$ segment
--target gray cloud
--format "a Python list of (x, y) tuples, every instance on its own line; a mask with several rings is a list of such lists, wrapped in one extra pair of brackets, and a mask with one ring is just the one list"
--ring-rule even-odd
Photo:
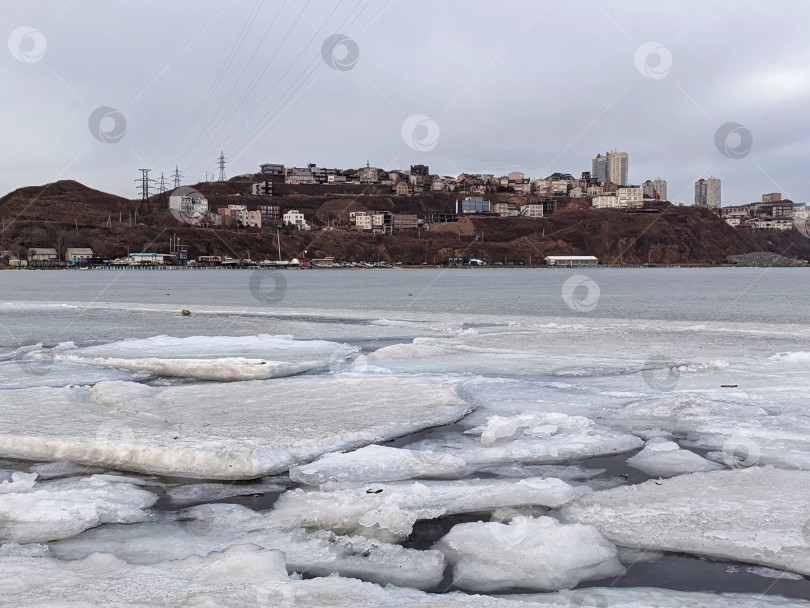
[[(220, 149), (231, 159), (230, 174), (254, 171), (260, 161), (356, 168), (366, 162), (391, 169), (425, 162), (436, 173), (524, 171), (529, 176), (588, 170), (593, 155), (615, 147), (630, 154), (630, 180), (636, 183), (659, 176), (668, 180), (670, 197), (691, 204), (693, 181), (712, 174), (722, 179), (724, 204), (753, 201), (763, 192), (779, 191), (799, 202), (809, 197), (802, 175), (810, 130), (802, 115), (810, 94), (807, 66), (810, 55), (802, 25), (810, 14), (810, 6), (798, 0), (769, 5), (723, 1), (600, 2), (591, 0), (540, 3), (529, 0), (496, 4), (415, 2), (371, 3), (214, 1), (124, 4), (90, 0), (80, 3), (16, 3), (5, 8), (0, 30), (7, 41), (22, 26), (37, 29), (47, 42), (45, 49), (22, 47), (24, 61), (10, 49), (0, 54), (0, 121), (4, 137), (0, 192), (68, 177), (127, 197), (135, 197), (134, 181), (141, 166), (169, 173), (177, 164), (191, 182), (214, 170)], [(753, 135), (752, 151), (740, 160), (724, 157), (714, 145), (715, 130), (727, 121), (743, 124)], [(402, 123), (415, 113), (430, 117), (440, 129), (436, 145), (414, 149), (401, 138)], [(87, 122), (98, 107), (113, 107), (126, 119), (126, 132), (114, 142), (94, 136)], [(640, 46), (653, 41), (668, 50), (672, 60), (667, 73), (644, 74), (633, 59)], [(324, 40), (337, 33), (355, 40), (360, 55), (336, 69), (322, 58)]]

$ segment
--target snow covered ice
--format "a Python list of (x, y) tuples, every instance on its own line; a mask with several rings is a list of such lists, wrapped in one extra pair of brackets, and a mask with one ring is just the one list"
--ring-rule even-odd
[(38, 482), (35, 474), (14, 473), (11, 482), (5, 481), (0, 485), (0, 543), (40, 543), (73, 536), (89, 528), (106, 523), (126, 523), (147, 521), (150, 516), (147, 511), (157, 500), (157, 495), (130, 483), (128, 479), (111, 476), (97, 476)]
[(677, 443), (663, 439), (651, 439), (646, 444), (643, 450), (626, 460), (630, 466), (639, 469), (652, 476), (671, 477), (687, 473), (725, 469), (724, 465), (708, 460), (688, 450), (681, 449)]
[(625, 571), (617, 557), (616, 547), (601, 536), (595, 527), (587, 525), (565, 525), (549, 517), (532, 518), (516, 517), (507, 523), (493, 522), (466, 523), (458, 524), (433, 547), (443, 552), (453, 567), (453, 581), (456, 586), (473, 591), (490, 591), (514, 587), (544, 590), (555, 590), (573, 587), (583, 581), (621, 575)]
[(415, 521), (462, 513), (528, 506), (556, 508), (584, 494), (588, 489), (573, 487), (558, 479), (527, 478), (518, 480), (474, 479), (451, 481), (423, 481), (341, 486), (323, 491), (300, 489), (288, 492), (281, 496), (269, 516), (270, 520), (283, 527), (325, 528), (343, 534), (359, 534), (393, 542), (407, 538), (411, 534)]
[(563, 520), (596, 526), (603, 535), (618, 545), (635, 548), (687, 553), (787, 570), (806, 575), (810, 574), (810, 472), (780, 469), (769, 466), (689, 474), (662, 481), (653, 480), (637, 485), (590, 493), (562, 508)]
[[(66, 459), (81, 463), (151, 473), (211, 479), (249, 479), (286, 470), (292, 465), (308, 461), (330, 451), (352, 448), (405, 435), (430, 426), (453, 422), (471, 408), (457, 396), (453, 383), (390, 377), (361, 379), (323, 376), (221, 384), (213, 383), (157, 387), (131, 382), (102, 382), (91, 387), (35, 388), (3, 391), (4, 416), (0, 430), (0, 455), (37, 460)], [(32, 416), (30, 403), (37, 403), (36, 414)]]

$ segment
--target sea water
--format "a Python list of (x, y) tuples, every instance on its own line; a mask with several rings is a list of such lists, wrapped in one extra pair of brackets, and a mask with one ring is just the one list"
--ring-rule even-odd
[[(561, 587), (656, 587), (692, 591), (762, 593), (809, 599), (810, 538), (804, 495), (810, 488), (810, 380), (806, 368), (810, 358), (810, 283), (805, 269), (473, 269), (74, 271), (11, 271), (0, 273), (0, 455), (9, 485), (12, 472), (42, 471), (29, 492), (47, 481), (47, 461), (80, 460), (53, 475), (64, 485), (110, 471), (137, 479), (126, 491), (133, 501), (112, 505), (105, 477), (92, 492), (82, 486), (53, 488), (86, 518), (18, 539), (60, 559), (75, 559), (96, 550), (112, 552), (129, 563), (160, 563), (160, 553), (179, 559), (246, 543), (288, 551), (288, 568), (313, 578), (333, 571), (378, 583), (394, 582), (437, 592), (465, 590), (465, 572), (492, 571), (481, 556), (435, 544), (460, 523), (457, 533), (492, 541), (488, 552), (537, 545), (546, 533), (565, 540), (574, 554), (599, 556), (599, 566), (578, 563), (563, 549), (536, 554), (537, 573), (506, 562), (508, 583), (483, 585), (487, 593), (523, 593), (551, 587), (562, 562), (575, 572)], [(665, 536), (649, 532), (658, 524), (646, 503), (628, 506), (625, 518), (639, 517), (635, 530), (587, 510), (638, 484), (659, 484), (659, 509), (682, 527)], [(323, 549), (311, 532), (378, 543), (356, 564), (344, 556), (306, 560)], [(783, 495), (764, 503), (759, 471), (789, 471)], [(501, 483), (500, 500), (464, 499), (464, 483)], [(300, 484), (295, 471), (313, 460), (311, 475), (339, 475), (325, 486)], [(666, 488), (683, 477), (691, 494), (717, 488), (706, 500), (684, 501)], [(564, 482), (566, 507), (540, 493), (539, 480)], [(23, 508), (50, 522), (45, 495), (29, 494)], [(403, 559), (405, 549), (415, 575), (396, 580), (388, 560)], [(194, 505), (230, 505), (243, 511), (201, 516)], [(116, 520), (150, 549), (121, 549), (127, 537)], [(292, 523), (274, 510), (277, 499), (300, 517)], [(359, 457), (330, 462), (329, 453), (354, 451)], [(433, 563), (443, 548), (449, 561), (439, 573)], [(181, 521), (204, 521), (189, 538)], [(369, 442), (394, 451), (364, 453)], [(161, 551), (161, 538), (172, 538), (172, 549)], [(106, 515), (87, 518), (88, 504)], [(368, 490), (369, 508), (356, 510)], [(15, 528), (10, 523), (4, 540), (12, 542)], [(275, 399), (271, 414), (262, 402)]]

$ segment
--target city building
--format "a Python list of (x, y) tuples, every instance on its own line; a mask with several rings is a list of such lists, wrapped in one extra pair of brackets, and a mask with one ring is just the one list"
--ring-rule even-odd
[(274, 191), (273, 180), (265, 180), (265, 181), (257, 183), (252, 184), (251, 194), (255, 196), (273, 196)]
[(240, 209), (232, 211), (232, 215), (238, 227), (243, 228), (256, 229), (260, 229), (262, 225), (262, 216), (260, 211), (249, 211), (245, 209)]
[(607, 152), (604, 156), (599, 154), (592, 161), (591, 177), (598, 183), (609, 181), (618, 185), (628, 185), (629, 158), (627, 153), (614, 150)]
[(285, 225), (295, 226), (298, 230), (309, 230), (310, 228), (306, 221), (303, 213), (301, 213), (297, 210), (291, 210), (283, 214), (282, 219)]
[(169, 198), (169, 211), (178, 219), (186, 223), (193, 224), (198, 224), (209, 208), (208, 201), (202, 194), (193, 188), (187, 186), (183, 186), (172, 191)]
[(273, 178), (284, 179), (285, 175), (285, 166), (282, 164), (278, 164), (266, 163), (264, 164), (260, 164), (260, 173), (264, 176), (269, 178)]
[(644, 203), (643, 198), (643, 189), (639, 186), (626, 186), (617, 188), (618, 207), (642, 207)]
[(650, 198), (656, 200), (667, 201), (667, 181), (657, 177), (655, 180), (646, 180), (643, 185), (643, 193), (645, 198)]
[(29, 264), (36, 265), (48, 265), (53, 263), (57, 263), (59, 259), (59, 255), (55, 248), (28, 248), (28, 258)]
[(519, 214), (521, 217), (542, 218), (544, 215), (544, 207), (542, 203), (530, 203), (522, 206)]
[(475, 213), (490, 213), (490, 200), (484, 200), (482, 196), (477, 196), (473, 195), (456, 201), (456, 214)]
[(416, 214), (393, 214), (392, 219), (392, 228), (394, 232), (398, 232), (402, 230), (417, 229), (419, 226), (418, 218)]
[(408, 181), (401, 180), (396, 183), (395, 190), (395, 194), (402, 196), (410, 194), (410, 187)]
[(721, 180), (715, 177), (711, 177), (707, 179), (700, 179), (695, 182), (695, 206), (706, 207), (710, 209), (721, 209)]
[(258, 211), (260, 212), (263, 224), (267, 224), (271, 219), (279, 219), (280, 215), (280, 209), (278, 205), (258, 205)]
[(391, 234), (393, 230), (393, 214), (388, 211), (374, 211), (371, 216), (372, 224), (372, 231), (376, 233)]
[(781, 201), (782, 197), (781, 193), (770, 193), (762, 195), (762, 203), (772, 203)]
[(497, 214), (501, 217), (517, 217), (520, 213), (520, 211), (517, 204), (512, 202), (499, 202), (491, 205), (491, 211)]
[(410, 170), (410, 182), (413, 184), (423, 186), (428, 183), (429, 175), (429, 166), (420, 164), (418, 165), (411, 165)]

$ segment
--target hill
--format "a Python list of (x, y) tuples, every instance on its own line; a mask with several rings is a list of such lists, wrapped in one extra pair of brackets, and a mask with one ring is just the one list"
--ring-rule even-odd
[[(539, 264), (546, 255), (596, 255), (603, 264), (714, 264), (726, 262), (727, 256), (762, 251), (810, 260), (810, 241), (796, 231), (785, 233), (748, 232), (733, 228), (708, 210), (691, 207), (664, 206), (660, 213), (630, 213), (623, 210), (601, 210), (574, 208), (582, 200), (562, 200), (568, 207), (543, 218), (466, 217), (456, 223), (434, 224), (431, 230), (385, 235), (318, 229), (356, 210), (386, 210), (401, 213), (452, 212), (457, 193), (429, 193), (416, 197), (396, 197), (383, 187), (333, 186), (278, 186), (278, 195), (271, 198), (253, 197), (248, 193), (252, 175), (223, 182), (195, 185), (208, 198), (212, 208), (238, 203), (254, 207), (260, 203), (280, 205), (281, 210), (300, 209), (314, 225), (313, 232), (299, 232), (291, 228), (279, 228), (283, 258), (334, 256), (339, 259), (435, 264), (450, 256), (487, 257), (491, 262)], [(257, 259), (277, 259), (277, 222), (258, 233), (194, 227), (179, 223), (152, 197), (153, 212), (135, 214), (141, 203), (92, 189), (67, 179), (42, 186), (21, 188), (0, 198), (3, 231), (0, 235), (0, 249), (24, 255), (28, 247), (54, 247), (63, 253), (66, 247), (90, 247), (102, 257), (120, 257), (131, 251), (167, 251), (169, 237), (175, 233), (189, 248), (190, 257), (208, 254)], [(492, 194), (491, 200), (516, 200), (507, 194)]]

